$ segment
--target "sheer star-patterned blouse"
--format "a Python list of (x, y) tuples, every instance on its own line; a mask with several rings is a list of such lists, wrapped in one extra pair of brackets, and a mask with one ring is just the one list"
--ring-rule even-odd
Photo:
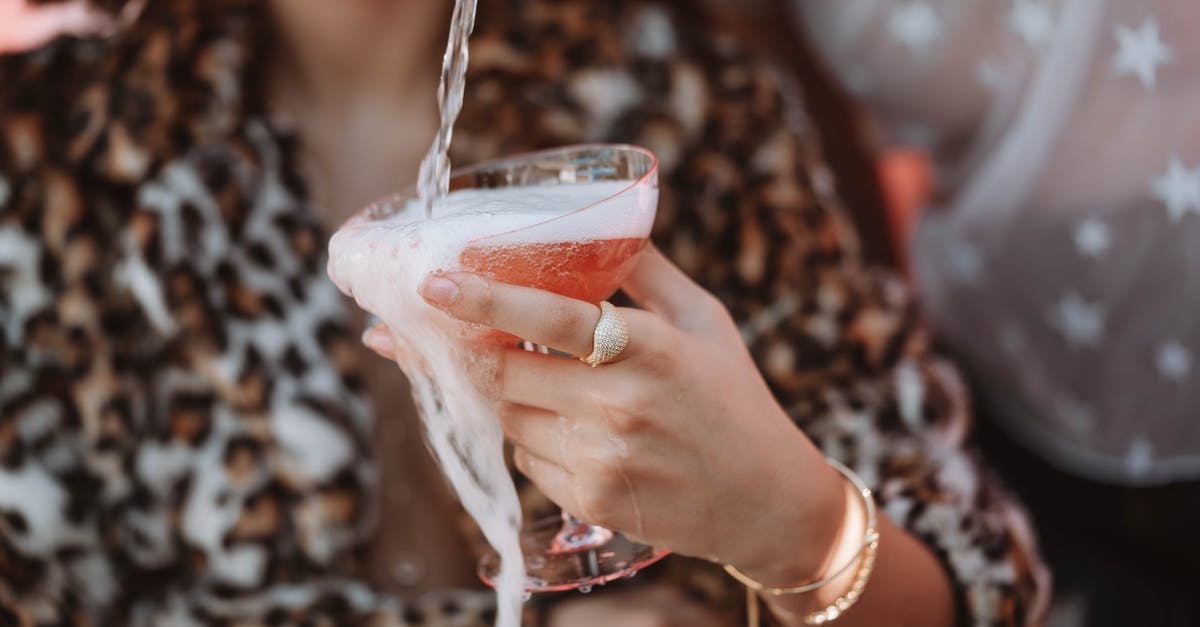
[(837, 2), (794, 2), (801, 20), (847, 85), (875, 109), (890, 141), (922, 145), (934, 156), (943, 193), (922, 219), (912, 248), (922, 296), (937, 328), (978, 384), (978, 391), (1008, 432), (1060, 468), (1098, 481), (1136, 486), (1200, 478), (1200, 199), (1200, 6), (1191, 0), (929, 0), (915, 1), (841, 0)]

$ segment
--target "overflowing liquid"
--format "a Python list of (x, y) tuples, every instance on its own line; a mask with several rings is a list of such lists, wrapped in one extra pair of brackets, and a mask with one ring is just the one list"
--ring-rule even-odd
[[(427, 274), (467, 269), (509, 282), (545, 289), (594, 302), (609, 296), (626, 276), (644, 244), (653, 212), (638, 220), (612, 220), (613, 215), (636, 216), (639, 212), (618, 205), (642, 202), (633, 194), (611, 197), (630, 185), (630, 180), (527, 187), (454, 191), (437, 203), (434, 217), (427, 217), (422, 199), (371, 206), (345, 224), (330, 240), (329, 275), (341, 290), (391, 328), (398, 351), (395, 359), (410, 379), (428, 441), (462, 503), (501, 558), (502, 569), (497, 580), (499, 627), (518, 627), (525, 580), (524, 562), (519, 543), (521, 520), (519, 500), (503, 458), (503, 436), (493, 400), (501, 345), (489, 330), (459, 322), (424, 302), (417, 292)], [(616, 206), (602, 212), (570, 212), (606, 198)]]

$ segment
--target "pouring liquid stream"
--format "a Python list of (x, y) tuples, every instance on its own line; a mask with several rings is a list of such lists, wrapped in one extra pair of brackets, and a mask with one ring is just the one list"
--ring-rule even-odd
[(426, 219), (432, 218), (435, 204), (447, 195), (449, 183), (450, 167), (448, 152), (452, 139), (454, 124), (462, 108), (465, 86), (465, 76), (469, 60), (468, 39), (473, 29), (476, 13), (477, 0), (456, 0), (451, 19), (450, 29), (439, 82), (438, 95), (440, 126), (420, 166), (417, 189), (419, 198), (423, 205)]

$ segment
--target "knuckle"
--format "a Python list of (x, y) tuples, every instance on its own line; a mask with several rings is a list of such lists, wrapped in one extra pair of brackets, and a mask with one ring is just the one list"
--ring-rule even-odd
[(628, 425), (636, 422), (636, 417), (644, 412), (651, 403), (651, 395), (645, 385), (639, 381), (633, 381), (608, 390), (601, 399), (602, 406), (611, 417), (615, 418), (619, 424)]
[(521, 433), (519, 429), (519, 414), (514, 404), (503, 402), (497, 405), (497, 413), (500, 425), (506, 436), (510, 439), (519, 443)]
[(618, 522), (615, 517), (624, 488), (619, 478), (612, 469), (602, 469), (590, 476), (587, 484), (581, 487), (577, 500), (583, 514), (589, 521), (599, 525), (610, 526)]
[(625, 386), (624, 407), (629, 413), (641, 416), (651, 412), (655, 405), (657, 388), (652, 377), (639, 377)]
[(641, 352), (644, 364), (657, 373), (669, 372), (673, 370), (679, 353), (680, 342), (674, 329), (668, 328), (664, 325), (656, 325), (652, 333), (648, 333), (644, 341), (643, 348)]
[(694, 326), (705, 328), (722, 323), (729, 315), (723, 302), (715, 295), (707, 291), (701, 291), (694, 305), (691, 309), (689, 318)]
[(592, 469), (599, 475), (612, 474), (616, 468), (620, 468), (623, 461), (622, 456), (612, 444), (601, 444), (603, 445), (594, 446), (589, 453)]
[(649, 420), (645, 411), (638, 409), (626, 409), (609, 412), (609, 419), (610, 427), (616, 436), (630, 436), (647, 431)]
[(475, 322), (490, 326), (494, 324), (498, 309), (498, 302), (495, 289), (490, 282), (478, 277), (473, 277), (468, 282), (468, 287), (464, 292), (463, 304), (468, 318)]
[(512, 458), (513, 464), (522, 474), (528, 476), (529, 472), (528, 455), (518, 449), (514, 451)]

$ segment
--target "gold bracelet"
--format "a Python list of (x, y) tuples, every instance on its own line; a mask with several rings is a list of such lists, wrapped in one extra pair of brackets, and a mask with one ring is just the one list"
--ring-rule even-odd
[(850, 589), (843, 595), (837, 598), (825, 608), (811, 612), (805, 617), (805, 623), (809, 625), (820, 625), (837, 619), (859, 599), (873, 570), (879, 542), (877, 534), (876, 539), (869, 545), (863, 557), (861, 566)]
[(825, 608), (808, 614), (805, 619), (806, 624), (822, 624), (836, 619), (859, 599), (873, 568), (879, 542), (876, 507), (870, 490), (856, 473), (837, 460), (827, 459), (828, 463), (841, 473), (856, 489), (862, 498), (867, 518), (867, 526), (860, 547), (848, 562), (828, 576), (816, 581), (796, 586), (784, 587), (772, 587), (761, 584), (731, 565), (724, 565), (725, 571), (747, 588), (748, 620), (750, 627), (757, 627), (758, 611), (756, 593), (778, 596), (807, 593), (824, 586), (841, 576), (862, 559), (861, 564), (850, 590)]

